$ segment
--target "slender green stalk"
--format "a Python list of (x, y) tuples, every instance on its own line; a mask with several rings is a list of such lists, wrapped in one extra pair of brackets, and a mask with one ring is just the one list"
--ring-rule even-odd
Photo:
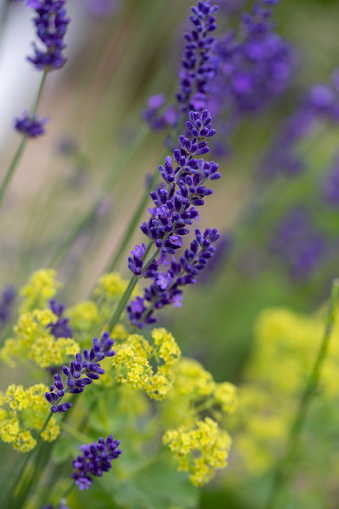
[[(125, 292), (120, 300), (116, 309), (112, 316), (108, 326), (108, 331), (112, 331), (118, 322), (128, 302), (137, 283), (140, 277), (137, 276), (133, 275), (130, 280), (129, 284)], [(146, 249), (143, 259), (145, 260), (154, 242), (149, 242)], [(144, 269), (148, 266), (150, 262), (148, 262)]]
[[(127, 227), (126, 232), (120, 244), (119, 250), (117, 252), (106, 269), (106, 272), (110, 272), (116, 269), (120, 261), (121, 257), (125, 254), (127, 247), (136, 228), (140, 222), (140, 219), (143, 213), (149, 199), (149, 194), (151, 189), (153, 189), (158, 177), (158, 167), (157, 167), (152, 177), (152, 179), (149, 185), (142, 196), (136, 209)], [(160, 161), (161, 163), (165, 151), (164, 150), (161, 156)]]
[(42, 428), (39, 433), (36, 447), (29, 452), (26, 456), (17, 474), (5, 495), (5, 497), (1, 506), (4, 509), (6, 508), (6, 504), (12, 500), (15, 491), (21, 480), (24, 475), (27, 465), (37, 452), (37, 451), (41, 444), (41, 435), (46, 428), (53, 414), (50, 412)]
[[(11, 181), (15, 171), (18, 165), (22, 155), (27, 143), (28, 139), (27, 137), (23, 137), (17, 150), (11, 162), (7, 171), (4, 179), (0, 187), (0, 208), (8, 187)], [(46, 70), (42, 74), (38, 90), (33, 102), (31, 110), (31, 116), (34, 116), (41, 96), (43, 87), (46, 77)]]
[(61, 498), (61, 500), (66, 500), (67, 496), (70, 494), (73, 489), (75, 485), (75, 483), (76, 482), (72, 481), (68, 488), (65, 491)]
[(293, 464), (293, 461), (309, 408), (317, 389), (321, 373), (322, 365), (326, 357), (331, 334), (335, 321), (336, 310), (339, 294), (339, 279), (335, 279), (332, 284), (332, 288), (329, 307), (323, 339), (315, 361), (304, 392), (300, 400), (296, 414), (290, 430), (285, 455), (278, 463), (275, 470), (272, 487), (265, 508), (268, 509), (274, 509), (277, 505), (282, 490), (290, 478)]

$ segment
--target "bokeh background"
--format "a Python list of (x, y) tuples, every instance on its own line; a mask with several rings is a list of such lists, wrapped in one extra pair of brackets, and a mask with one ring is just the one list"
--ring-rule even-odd
[[(47, 135), (30, 143), (21, 161), (2, 207), (0, 225), (0, 286), (24, 284), (31, 272), (42, 267), (54, 266), (64, 284), (62, 298), (68, 305), (87, 297), (97, 279), (110, 265), (128, 223), (162, 154), (166, 133), (153, 133), (140, 116), (149, 96), (163, 92), (171, 98), (177, 86), (177, 75), (191, 1), (141, 0), (73, 0), (68, 2), (71, 20), (67, 37), (69, 60), (63, 70), (49, 75), (39, 108), (40, 115), (49, 117)], [(206, 204), (199, 228), (216, 227), (221, 232), (220, 251), (212, 267), (199, 284), (187, 289), (183, 307), (160, 314), (160, 322), (172, 331), (184, 353), (200, 360), (219, 382), (227, 380), (237, 384), (243, 383), (246, 366), (253, 353), (255, 323), (263, 310), (277, 306), (291, 309), (296, 313), (313, 314), (328, 299), (332, 277), (338, 276), (339, 210), (324, 198), (323, 180), (336, 162), (338, 147), (338, 128), (332, 122), (319, 125), (297, 146), (305, 169), (293, 177), (281, 175), (274, 179), (258, 177), (258, 168), (285, 119), (297, 109), (300, 99), (314, 83), (328, 83), (338, 64), (338, 37), (339, 3), (335, 0), (282, 0), (274, 12), (277, 33), (288, 41), (294, 52), (293, 72), (287, 89), (262, 112), (246, 116), (225, 142), (227, 154), (212, 154), (220, 165), (223, 178), (214, 184), (214, 194)], [(19, 137), (13, 130), (13, 119), (31, 104), (39, 77), (26, 60), (34, 34), (29, 11), (22, 2), (3, 2), (3, 22), (0, 28), (0, 168), (3, 175), (19, 142)], [(239, 509), (257, 507), (265, 477), (247, 476), (248, 495), (240, 494), (231, 459), (230, 467), (202, 492), (200, 507)], [(306, 271), (293, 270), (293, 263), (283, 251), (285, 240), (277, 245), (288, 216), (297, 238), (312, 242), (299, 262), (307, 265)], [(238, 26), (242, 10), (250, 9), (251, 3), (234, 0), (232, 10), (220, 8), (217, 33)], [(129, 246), (122, 254), (116, 267), (124, 276), (128, 275), (126, 256), (135, 244), (141, 242), (142, 234), (137, 228)], [(333, 482), (322, 502), (336, 501), (339, 493)], [(331, 444), (338, 444), (339, 435), (333, 434)]]

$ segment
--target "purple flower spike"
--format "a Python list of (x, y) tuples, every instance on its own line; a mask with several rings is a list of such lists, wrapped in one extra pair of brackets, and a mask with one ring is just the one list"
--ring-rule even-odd
[(67, 59), (63, 56), (63, 51), (66, 47), (63, 41), (67, 30), (67, 26), (70, 20), (66, 16), (66, 11), (64, 8), (65, 0), (27, 0), (27, 5), (36, 11), (36, 16), (33, 20), (37, 30), (37, 36), (44, 47), (42, 51), (33, 42), (33, 47), (35, 51), (35, 55), (27, 59), (39, 70), (49, 70), (61, 68), (65, 63)]
[(165, 96), (161, 94), (156, 95), (149, 98), (147, 107), (141, 114), (153, 130), (159, 131), (168, 126), (172, 128), (176, 126), (183, 115), (190, 110), (203, 111), (207, 106), (207, 97), (212, 89), (211, 83), (216, 74), (217, 68), (217, 61), (211, 52), (216, 39), (210, 34), (217, 28), (215, 14), (218, 9), (218, 5), (212, 5), (211, 0), (203, 1), (199, 0), (196, 6), (191, 7), (192, 14), (190, 20), (192, 26), (190, 32), (184, 34), (185, 42), (185, 48), (182, 57), (179, 75), (179, 89), (175, 96), (177, 104), (164, 107), (166, 100)]
[[(219, 166), (214, 162), (195, 158), (210, 151), (206, 140), (215, 135), (216, 131), (212, 126), (212, 117), (206, 109), (201, 112), (191, 111), (186, 125), (189, 137), (179, 136), (180, 146), (173, 151), (173, 158), (167, 157), (164, 166), (159, 166), (159, 172), (167, 185), (149, 193), (155, 205), (149, 210), (151, 218), (141, 225), (141, 230), (157, 248), (155, 255), (144, 267), (146, 248), (145, 244), (134, 249), (128, 259), (128, 266), (134, 275), (150, 279), (154, 282), (144, 290), (144, 296), (131, 301), (127, 307), (131, 323), (140, 328), (157, 321), (153, 312), (169, 304), (180, 307), (183, 298), (181, 286), (196, 283), (195, 278), (213, 256), (215, 249), (212, 245), (219, 237), (217, 230), (207, 229), (203, 234), (196, 229), (196, 238), (177, 262), (173, 256), (168, 260), (168, 256), (176, 254), (183, 244), (183, 237), (189, 233), (194, 220), (199, 220), (199, 214), (196, 208), (204, 205), (204, 199), (214, 192), (205, 186), (206, 181), (219, 179), (222, 175), (218, 172)], [(210, 2), (197, 2), (202, 16), (211, 9)], [(164, 264), (166, 271), (161, 269)]]
[(77, 353), (74, 361), (71, 362), (70, 366), (62, 366), (62, 373), (67, 378), (63, 381), (61, 375), (57, 373), (54, 376), (54, 384), (50, 388), (50, 392), (45, 392), (45, 397), (48, 402), (53, 405), (50, 410), (54, 413), (61, 412), (65, 412), (73, 405), (70, 403), (59, 403), (66, 393), (73, 394), (79, 394), (84, 391), (84, 387), (91, 384), (95, 380), (99, 379), (101, 375), (106, 372), (101, 367), (99, 362), (105, 358), (115, 355), (115, 352), (111, 349), (114, 343), (108, 332), (104, 332), (99, 343), (98, 338), (93, 338), (93, 347), (89, 353), (87, 349), (83, 350), (83, 355)]
[(83, 453), (73, 461), (74, 471), (71, 476), (75, 481), (81, 491), (89, 488), (93, 481), (91, 476), (102, 476), (102, 472), (108, 472), (112, 466), (111, 461), (118, 458), (122, 452), (118, 447), (120, 444), (120, 440), (114, 440), (112, 435), (108, 435), (106, 442), (103, 438), (99, 438), (98, 443), (94, 442), (93, 444), (83, 445), (78, 448)]
[(44, 134), (45, 134), (45, 130), (44, 125), (48, 122), (48, 118), (39, 119), (37, 115), (30, 117), (26, 111), (22, 116), (15, 119), (14, 124), (15, 129), (22, 134), (27, 137), (35, 138)]

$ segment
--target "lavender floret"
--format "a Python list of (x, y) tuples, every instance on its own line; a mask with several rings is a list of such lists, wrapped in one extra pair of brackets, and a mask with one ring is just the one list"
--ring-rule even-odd
[(15, 129), (23, 135), (27, 137), (34, 138), (45, 134), (45, 129), (44, 125), (46, 124), (48, 120), (47, 118), (39, 119), (38, 115), (34, 115), (33, 117), (30, 117), (27, 112), (24, 112), (22, 116), (15, 119), (14, 124)]

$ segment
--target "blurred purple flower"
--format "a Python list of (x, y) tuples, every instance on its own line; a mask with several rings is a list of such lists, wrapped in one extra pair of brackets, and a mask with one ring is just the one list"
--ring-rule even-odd
[(48, 118), (39, 119), (38, 115), (34, 115), (33, 117), (30, 117), (27, 112), (24, 112), (21, 117), (17, 117), (14, 122), (14, 126), (16, 130), (25, 136), (34, 138), (45, 134), (45, 130), (44, 125), (48, 122)]
[(279, 258), (287, 267), (290, 273), (293, 278), (300, 281), (309, 279), (323, 261), (327, 250), (328, 245), (325, 237), (319, 229), (315, 227), (309, 214), (304, 209), (296, 208), (287, 213), (281, 220), (272, 239), (270, 247), (271, 252)]
[(309, 135), (322, 123), (328, 123), (339, 124), (339, 90), (335, 82), (337, 70), (333, 75), (331, 84), (317, 84), (311, 87), (305, 96), (301, 100), (297, 109), (284, 123), (280, 132), (265, 155), (259, 169), (259, 174), (265, 177), (269, 176), (273, 177), (279, 174), (294, 176), (304, 170), (305, 166), (304, 158), (298, 151), (298, 145), (302, 139)]

